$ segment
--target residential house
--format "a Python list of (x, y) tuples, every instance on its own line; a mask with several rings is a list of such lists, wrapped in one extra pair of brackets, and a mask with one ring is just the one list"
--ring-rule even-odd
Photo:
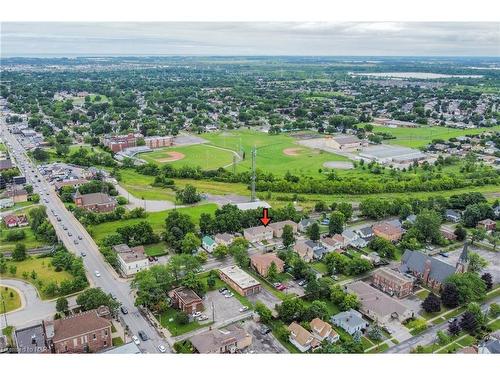
[(8, 159), (0, 159), (0, 171), (2, 171), (10, 169), (14, 167), (14, 166), (10, 158), (6, 158)]
[(279, 238), (281, 238), (283, 233), (283, 228), (287, 225), (289, 225), (292, 229), (293, 233), (297, 233), (298, 225), (294, 222), (290, 220), (284, 220), (286, 221), (277, 222), (269, 224), (269, 227), (272, 228), (274, 237)]
[(354, 246), (354, 245), (359, 238), (359, 235), (352, 230), (350, 229), (345, 229), (342, 233), (342, 237), (344, 238), (344, 242), (346, 246)]
[(252, 336), (242, 328), (235, 324), (233, 324), (223, 328), (210, 330), (196, 335), (190, 338), (189, 340), (197, 353), (206, 354), (213, 354), (234, 353), (242, 350), (248, 347), (252, 344)]
[(330, 343), (337, 342), (340, 338), (338, 333), (334, 330), (330, 324), (318, 318), (314, 318), (310, 323), (311, 330), (313, 335), (319, 342), (323, 342), (325, 340)]
[(149, 268), (150, 264), (146, 254), (143, 246), (138, 246), (130, 248), (127, 244), (122, 244), (116, 245), (113, 248), (117, 254), (120, 269), (122, 273), (125, 277), (129, 277), (145, 269)]
[(459, 258), (455, 267), (439, 259), (430, 256), (418, 251), (406, 250), (403, 255), (399, 269), (400, 272), (412, 274), (414, 276), (423, 284), (437, 292), (439, 292), (443, 283), (447, 278), (455, 273), (461, 273), (467, 271), (468, 261), (468, 255), (467, 244), (466, 244)]
[(17, 217), (16, 215), (7, 215), (3, 217), (3, 219), (4, 225), (8, 228), (13, 228), (18, 226), (18, 222)]
[(321, 246), (317, 243), (311, 240), (297, 240), (293, 246), (293, 250), (299, 255), (301, 259), (307, 262), (311, 262), (313, 260), (314, 256), (314, 249)]
[(273, 234), (274, 232), (272, 228), (268, 226), (256, 226), (258, 227), (253, 227), (245, 229), (243, 233), (246, 240), (252, 243), (258, 242), (267, 241), (271, 240), (273, 238)]
[(345, 247), (344, 238), (343, 236), (339, 234), (335, 234), (335, 235), (331, 237), (327, 236), (321, 238), (320, 241), (321, 245), (329, 252), (342, 252)]
[(213, 238), (209, 236), (204, 236), (202, 239), (202, 245), (201, 245), (204, 250), (209, 253), (212, 253), (217, 246), (217, 244)]
[(315, 348), (320, 345), (320, 341), (314, 337), (314, 335), (308, 331), (296, 322), (292, 322), (288, 327), (290, 333), (289, 340), (299, 351), (303, 353)]
[(442, 226), (441, 228), (440, 226), (440, 232), (446, 239), (451, 240), (456, 240), (457, 237), (455, 233), (451, 230), (446, 227)]
[(191, 314), (196, 312), (200, 312), (204, 310), (204, 306), (201, 298), (192, 290), (186, 287), (179, 287), (172, 290), (167, 294), (171, 299), (173, 306), (187, 314)]
[(361, 313), (355, 310), (351, 309), (350, 310), (338, 313), (331, 318), (331, 322), (335, 325), (343, 329), (351, 335), (353, 335), (357, 332), (362, 332), (370, 325), (367, 321), (363, 319)]
[(0, 201), (0, 209), (9, 208), (13, 206), (14, 206), (14, 202), (12, 198), (8, 197), (10, 198), (1, 198)]
[(498, 330), (489, 335), (489, 338), (482, 342), (478, 345), (478, 353), (481, 354), (500, 354), (500, 331)]
[(216, 234), (214, 238), (215, 241), (217, 245), (221, 245), (230, 246), (234, 240), (235, 237), (231, 234), (227, 233), (222, 233), (220, 234)]
[(14, 203), (20, 203), (28, 201), (28, 194), (26, 190), (25, 189), (18, 186), (12, 186), (7, 189), (7, 190), (5, 194), (5, 198), (11, 198)]
[(97, 352), (113, 346), (111, 335), (112, 322), (103, 316), (109, 315), (109, 309), (103, 307), (96, 309), (87, 311), (45, 323), (45, 329), (47, 333), (47, 339), (51, 348), (53, 353), (80, 353)]
[(355, 230), (359, 237), (368, 242), (372, 240), (374, 238), (374, 234), (372, 229), (370, 226), (366, 226), (368, 227), (365, 227), (358, 229)]
[(446, 220), (456, 223), (460, 221), (461, 217), (461, 215), (460, 213), (456, 211), (451, 209), (447, 209), (445, 212), (445, 216)]
[(375, 236), (380, 237), (393, 242), (398, 241), (402, 238), (403, 230), (387, 222), (382, 222), (373, 225), (372, 229)]
[(401, 298), (406, 297), (412, 293), (414, 284), (414, 279), (406, 274), (403, 274), (397, 271), (385, 267), (378, 269), (372, 273), (372, 278), (371, 283), (376, 287), (384, 292), (396, 297)]
[(477, 223), (477, 228), (486, 230), (486, 232), (491, 232), (495, 230), (496, 228), (496, 223), (495, 221), (488, 218), (489, 219), (482, 220)]
[(305, 233), (310, 226), (317, 221), (307, 218), (305, 218), (301, 220), (298, 225), (298, 230), (301, 232)]
[(261, 290), (261, 284), (251, 276), (238, 267), (236, 266), (229, 266), (220, 269), (219, 272), (221, 280), (225, 282), (240, 295), (245, 296), (253, 295), (259, 293)]
[(95, 193), (85, 194), (78, 192), (74, 195), (74, 202), (77, 207), (80, 207), (90, 211), (100, 213), (113, 211), (116, 207), (117, 203), (115, 199), (107, 194), (99, 192)]
[(414, 316), (414, 312), (412, 311), (404, 304), (362, 281), (356, 281), (345, 286), (347, 291), (356, 295), (361, 305), (359, 310), (365, 315), (375, 321), (381, 323), (387, 323), (393, 320), (403, 322)]
[(263, 254), (255, 254), (250, 257), (251, 265), (262, 277), (267, 277), (269, 269), (274, 262), (278, 272), (279, 273), (283, 272), (284, 268), (285, 262), (278, 257), (273, 253), (267, 253)]

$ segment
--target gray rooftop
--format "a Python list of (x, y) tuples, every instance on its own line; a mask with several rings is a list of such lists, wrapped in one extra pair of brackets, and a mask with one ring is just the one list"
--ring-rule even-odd
[(411, 271), (414, 272), (423, 273), (426, 261), (430, 259), (431, 265), (430, 278), (431, 278), (441, 283), (445, 281), (445, 279), (455, 273), (455, 267), (447, 263), (435, 258), (429, 256), (421, 252), (417, 251), (406, 250), (402, 258), (402, 263), (400, 267), (400, 271), (403, 272)]
[(15, 333), (15, 337), (18, 350), (19, 353), (41, 353), (47, 351), (46, 340), (44, 329), (42, 324), (38, 324), (36, 325), (16, 330)]
[(350, 309), (350, 310), (338, 313), (331, 318), (332, 323), (333, 323), (335, 319), (340, 321), (345, 325), (353, 328), (366, 325), (367, 322), (364, 320), (359, 312), (352, 309)]

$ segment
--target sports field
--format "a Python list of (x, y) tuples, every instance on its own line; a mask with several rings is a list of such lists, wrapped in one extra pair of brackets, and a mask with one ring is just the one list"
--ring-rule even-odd
[(251, 170), (251, 154), (252, 148), (255, 144), (257, 151), (257, 168), (275, 174), (282, 175), (288, 171), (294, 174), (306, 176), (319, 176), (318, 169), (324, 169), (323, 163), (333, 161), (348, 161), (346, 157), (310, 149), (296, 145), (296, 139), (288, 135), (271, 135), (253, 130), (230, 131), (205, 134), (201, 136), (208, 140), (214, 145), (236, 151), (244, 150), (245, 156), (244, 160), (238, 164), (237, 171)]
[(208, 170), (215, 169), (231, 164), (233, 160), (233, 154), (230, 150), (226, 150), (214, 147), (204, 144), (186, 146), (163, 148), (155, 151), (139, 155), (140, 158), (150, 162), (156, 163), (161, 165), (171, 163), (173, 166), (178, 167), (185, 165), (194, 166), (199, 166), (204, 169)]
[(381, 132), (391, 134), (397, 138), (385, 141), (383, 142), (385, 143), (417, 148), (427, 145), (434, 139), (440, 139), (447, 140), (454, 137), (479, 134), (487, 130), (496, 131), (500, 131), (500, 125), (490, 128), (466, 129), (458, 129), (434, 126), (433, 127), (423, 126), (416, 128), (391, 128), (383, 126), (378, 126), (374, 124), (374, 133)]

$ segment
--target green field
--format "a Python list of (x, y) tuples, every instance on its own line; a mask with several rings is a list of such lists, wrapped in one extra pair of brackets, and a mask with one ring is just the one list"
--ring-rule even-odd
[[(200, 135), (210, 141), (214, 145), (239, 152), (243, 150), (245, 154), (245, 159), (238, 164), (237, 171), (247, 171), (251, 169), (251, 154), (253, 146), (256, 146), (257, 152), (256, 164), (258, 169), (276, 174), (281, 175), (289, 171), (294, 174), (306, 176), (319, 176), (318, 169), (324, 169), (323, 163), (330, 161), (348, 161), (346, 157), (310, 149), (301, 146), (296, 143), (296, 139), (288, 135), (271, 135), (253, 130), (237, 130), (239, 131), (211, 133)], [(297, 155), (286, 155), (283, 151), (287, 149), (296, 149)]]
[[(72, 280), (73, 276), (66, 271), (56, 272), (52, 266), (50, 257), (38, 258), (31, 257), (23, 261), (18, 262), (12, 261), (7, 261), (7, 270), (12, 265), (16, 266), (17, 270), (15, 275), (5, 274), (9, 277), (14, 277), (32, 283), (37, 288), (42, 299), (47, 299), (42, 290), (42, 288), (50, 282), (55, 282), (59, 284), (65, 280)], [(36, 273), (36, 278), (34, 279), (30, 276), (33, 269)], [(27, 278), (24, 278), (23, 272), (29, 274)]]
[[(23, 243), (26, 247), (26, 249), (30, 249), (42, 247), (46, 245), (46, 244), (36, 239), (34, 233), (30, 227), (18, 228), (7, 229), (3, 227), (0, 234), (0, 252), (8, 251), (12, 251), (15, 247), (18, 242)], [(9, 231), (18, 231), (23, 230), (26, 236), (24, 239), (17, 241), (7, 241), (6, 238)]]
[(159, 187), (154, 187), (150, 185), (154, 182), (154, 176), (149, 176), (141, 174), (132, 169), (120, 169), (119, 173), (121, 177), (119, 184), (131, 194), (137, 198), (149, 200), (164, 200), (175, 201), (175, 193), (170, 189)]
[[(199, 166), (204, 169), (209, 170), (215, 169), (229, 165), (233, 162), (233, 154), (231, 151), (218, 148), (203, 144), (194, 145), (179, 147), (170, 147), (157, 150), (152, 152), (141, 154), (139, 157), (149, 162), (161, 164), (171, 164), (176, 167), (187, 165), (190, 166)], [(167, 161), (171, 157), (169, 152), (178, 152), (186, 155), (183, 159), (172, 161)]]
[[(128, 225), (132, 225), (144, 220), (149, 222), (152, 226), (154, 231), (160, 233), (164, 231), (165, 223), (165, 219), (170, 211), (164, 211), (148, 213), (148, 216), (144, 219), (143, 218), (135, 219), (112, 221), (89, 227), (90, 233), (95, 240), (98, 241), (102, 240), (106, 235), (113, 233), (120, 227)], [(177, 210), (190, 216), (195, 223), (198, 224), (200, 215), (203, 213), (214, 213), (217, 207), (215, 204), (205, 204), (198, 206), (179, 208)]]
[(0, 288), (0, 303), (0, 314), (1, 314), (15, 310), (21, 307), (21, 302), (20, 295), (13, 289), (2, 285)]
[(422, 126), (415, 128), (391, 128), (374, 124), (374, 128), (373, 133), (382, 132), (390, 134), (397, 138), (385, 141), (384, 143), (401, 145), (402, 146), (418, 148), (427, 145), (434, 139), (440, 139), (447, 140), (454, 137), (478, 134), (488, 130), (493, 131), (500, 131), (500, 126), (490, 127), (492, 128), (460, 129), (449, 128), (437, 126)]

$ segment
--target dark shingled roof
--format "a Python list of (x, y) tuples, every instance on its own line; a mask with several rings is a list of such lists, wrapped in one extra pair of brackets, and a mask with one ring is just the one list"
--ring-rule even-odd
[(400, 271), (403, 272), (411, 271), (414, 272), (423, 273), (424, 271), (426, 261), (429, 259), (431, 263), (431, 269), (429, 277), (441, 283), (445, 281), (446, 278), (455, 273), (455, 267), (447, 263), (437, 259), (429, 256), (421, 252), (417, 251), (406, 250), (402, 258), (402, 263), (400, 267)]

